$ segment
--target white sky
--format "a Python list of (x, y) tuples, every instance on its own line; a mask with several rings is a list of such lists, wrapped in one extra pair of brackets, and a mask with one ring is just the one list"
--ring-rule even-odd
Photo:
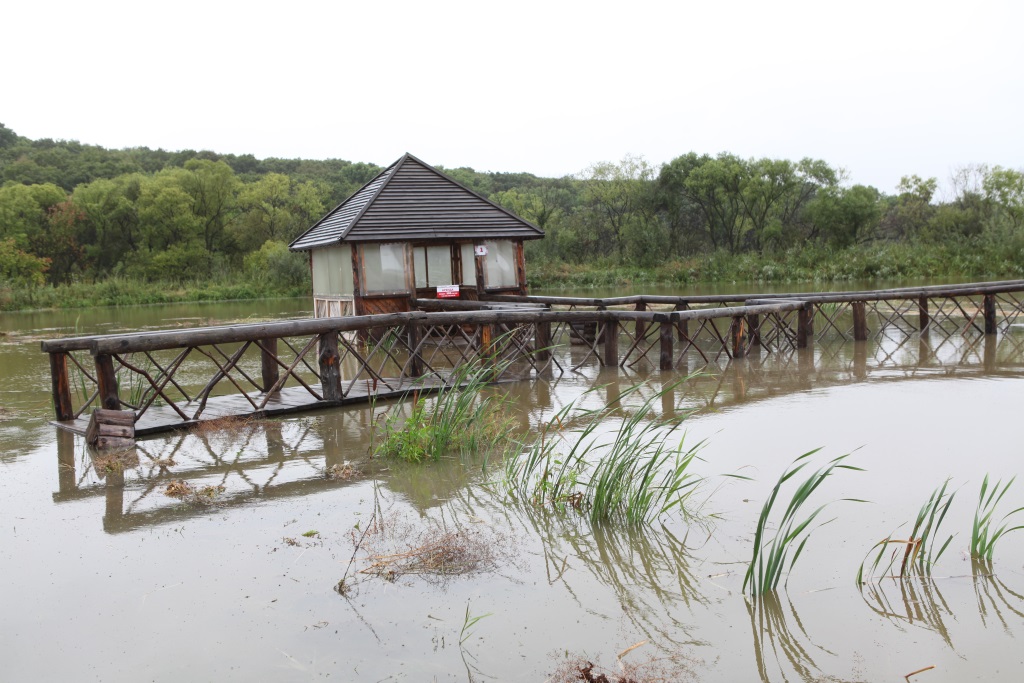
[(1024, 3), (1005, 1), (745, 1), (492, 2), (300, 0), (276, 3), (179, 0), (171, 3), (9, 0), (3, 11), (4, 35), (0, 45), (0, 121), (25, 137), (67, 139), (111, 147), (191, 148), (268, 157), (338, 158), (388, 164), (408, 150), (428, 163), (559, 177), (632, 152), (657, 165), (690, 151), (714, 154), (726, 150), (744, 157), (820, 158), (849, 172), (850, 179), (891, 193), (902, 174), (948, 178), (952, 169), (970, 163), (1023, 167)]

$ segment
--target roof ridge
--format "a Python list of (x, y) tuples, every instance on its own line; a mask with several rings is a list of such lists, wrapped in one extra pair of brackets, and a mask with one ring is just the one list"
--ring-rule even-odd
[(356, 225), (376, 199), (395, 176), (403, 164), (411, 156), (407, 151), (404, 155), (373, 179), (375, 180), (382, 175), (390, 171), (390, 174), (372, 194), (368, 197), (359, 211), (348, 223), (348, 225), (338, 238), (339, 241), (343, 241)]
[[(492, 206), (508, 216), (525, 224), (537, 231), (539, 235), (544, 236), (544, 231), (533, 223), (494, 202), (475, 191), (443, 172), (410, 154), (406, 152), (401, 161), (411, 159), (439, 176)], [(355, 221), (351, 224), (354, 225)]]
[[(391, 169), (396, 166), (401, 159), (386, 167), (358, 189), (326, 213), (310, 227), (291, 241), (289, 248), (300, 241), (317, 228), (326, 220), (332, 217), (338, 211), (347, 204)], [(357, 215), (361, 216), (365, 211), (365, 204), (363, 210)], [(342, 237), (351, 229), (351, 223), (350, 226), (345, 232)], [(374, 193), (373, 197), (376, 197), (378, 193)]]

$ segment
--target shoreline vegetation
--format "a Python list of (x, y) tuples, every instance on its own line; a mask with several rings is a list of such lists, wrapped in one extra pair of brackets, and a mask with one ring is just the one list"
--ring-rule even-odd
[[(959, 247), (885, 243), (839, 249), (812, 247), (771, 254), (732, 254), (720, 252), (669, 261), (650, 267), (617, 264), (607, 259), (588, 264), (548, 261), (527, 262), (530, 289), (556, 295), (559, 290), (617, 287), (637, 288), (727, 284), (749, 284), (752, 290), (764, 285), (820, 283), (823, 288), (834, 288), (842, 283), (931, 279), (951, 281), (1024, 278), (1024, 258), (1013, 260), (982, 244)], [(67, 309), (114, 306), (310, 297), (310, 286), (305, 283), (290, 283), (225, 274), (215, 279), (161, 282), (116, 275), (98, 281), (35, 285), (0, 283), (0, 311), (10, 312), (46, 309)]]
[[(841, 168), (817, 159), (742, 158), (727, 152), (711, 155), (689, 151), (657, 167), (632, 154), (617, 162), (599, 162), (563, 178), (544, 178), (525, 172), (479, 172), (467, 167), (440, 169), (462, 185), (542, 228), (546, 238), (527, 242), (528, 279), (532, 292), (607, 286), (636, 292), (646, 286), (736, 284), (831, 283), (934, 279), (971, 280), (1024, 277), (1024, 170), (978, 164), (956, 168), (946, 180), (906, 175), (892, 192), (856, 183)], [(171, 151), (141, 147), (116, 150), (74, 141), (24, 138), (0, 123), (0, 311), (254, 299), (309, 295), (309, 256), (288, 251), (287, 244), (383, 170), (375, 164), (334, 159), (280, 159), (191, 150)]]

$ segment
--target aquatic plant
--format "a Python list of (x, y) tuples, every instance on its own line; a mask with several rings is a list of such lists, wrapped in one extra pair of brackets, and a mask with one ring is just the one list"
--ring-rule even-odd
[[(955, 496), (955, 491), (947, 492), (950, 481), (948, 478), (942, 486), (933, 491), (918, 513), (909, 537), (902, 539), (895, 539), (890, 536), (875, 544), (868, 552), (868, 558), (876, 548), (879, 549), (870, 565), (869, 575), (874, 576), (883, 563), (886, 551), (891, 546), (895, 546), (883, 571), (882, 575), (891, 575), (902, 548), (902, 554), (898, 577), (903, 578), (913, 574), (927, 576), (952, 541), (953, 535), (948, 536), (936, 550), (939, 530)], [(859, 568), (856, 581), (859, 585), (864, 583), (864, 571), (867, 561), (867, 556)]]
[[(815, 449), (798, 457), (780, 477), (762, 507), (755, 534), (752, 556), (743, 581), (742, 590), (756, 596), (775, 590), (783, 573), (790, 571), (803, 551), (813, 530), (810, 526), (829, 503), (822, 504), (805, 517), (801, 518), (801, 511), (816, 489), (837, 469), (863, 471), (862, 469), (843, 462), (850, 454), (839, 456), (814, 472), (794, 490), (784, 512), (776, 525), (777, 531), (771, 542), (766, 540), (766, 533), (774, 507), (783, 485), (811, 463), (810, 458), (821, 449)], [(842, 500), (857, 502), (864, 502), (858, 499), (847, 498)]]
[[(682, 435), (674, 445), (668, 441), (680, 427), (686, 415), (671, 417), (653, 417), (654, 405), (679, 382), (666, 386), (626, 413), (607, 442), (603, 442), (600, 428), (611, 416), (612, 410), (622, 410), (622, 402), (640, 391), (644, 384), (639, 384), (622, 391), (618, 406), (601, 410), (577, 409), (575, 401), (562, 408), (542, 429), (539, 438), (523, 450), (506, 455), (504, 463), (504, 483), (508, 491), (536, 505), (575, 510), (588, 516), (592, 523), (619, 520), (635, 526), (647, 525), (657, 517), (681, 507), (701, 479), (689, 470), (702, 444), (686, 448)], [(581, 426), (566, 434), (566, 429), (575, 423)]]
[(514, 442), (510, 430), (512, 419), (508, 412), (509, 400), (483, 391), (495, 370), (481, 363), (471, 363), (458, 367), (448, 379), (448, 384), (429, 399), (414, 395), (410, 413), (406, 416), (398, 409), (391, 410), (380, 428), (381, 438), (374, 448), (374, 455), (392, 457), (411, 462), (421, 462), (426, 459), (436, 460), (445, 454), (500, 450)]
[(1024, 528), (1024, 524), (1010, 527), (1008, 520), (1014, 515), (1024, 510), (1024, 507), (1018, 507), (1000, 518), (998, 523), (994, 523), (994, 515), (1000, 502), (1016, 478), (1012, 478), (1002, 487), (1001, 480), (996, 482), (994, 486), (989, 491), (989, 478), (986, 474), (981, 487), (977, 506), (972, 527), (971, 546), (970, 552), (973, 558), (991, 561), (996, 543), (1006, 534)]

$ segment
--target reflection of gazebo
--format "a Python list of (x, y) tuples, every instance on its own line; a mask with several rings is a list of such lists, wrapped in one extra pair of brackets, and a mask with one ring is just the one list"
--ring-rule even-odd
[(417, 158), (407, 153), (315, 224), (289, 246), (294, 251), (310, 251), (315, 317), (409, 311), (411, 298), (447, 298), (478, 299), (489, 293), (527, 294), (523, 240), (544, 237), (543, 231), (472, 191)]

